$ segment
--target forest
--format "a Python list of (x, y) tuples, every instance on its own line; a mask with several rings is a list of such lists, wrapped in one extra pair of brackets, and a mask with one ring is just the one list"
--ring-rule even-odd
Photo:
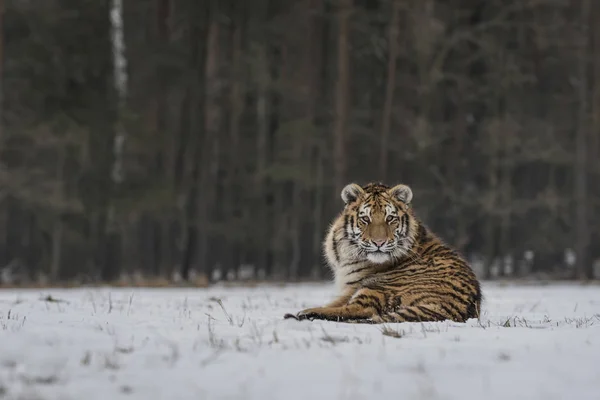
[(187, 282), (201, 286), (215, 281), (258, 280), (287, 281), (330, 279), (330, 273), (323, 260), (321, 244), (330, 220), (343, 208), (339, 190), (347, 183), (405, 183), (413, 189), (415, 213), (433, 230), (468, 257), (481, 279), (553, 278), (587, 280), (600, 277), (600, 179), (600, 23), (600, 2), (589, 0), (187, 0), (84, 0), (0, 1), (0, 284), (79, 282), (162, 283)]

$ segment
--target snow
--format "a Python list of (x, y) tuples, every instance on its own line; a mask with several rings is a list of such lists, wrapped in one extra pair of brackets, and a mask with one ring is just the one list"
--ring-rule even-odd
[(599, 399), (600, 381), (600, 286), (571, 284), (504, 286), (486, 283), (482, 318), (462, 324), (449, 322), (360, 325), (331, 322), (283, 320), (283, 314), (322, 304), (333, 296), (333, 285), (317, 284), (198, 289), (92, 288), (27, 290), (0, 290), (0, 399), (284, 399), (289, 400), (398, 398), (403, 399)]

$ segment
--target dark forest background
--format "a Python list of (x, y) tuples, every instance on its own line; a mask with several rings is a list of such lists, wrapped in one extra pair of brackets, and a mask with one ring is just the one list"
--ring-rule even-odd
[(414, 189), (414, 207), (421, 218), (443, 238), (467, 255), (482, 278), (522, 277), (593, 278), (600, 255), (600, 158), (600, 23), (600, 1), (583, 0), (201, 0), (1, 0), (0, 147), (0, 283), (119, 282), (125, 284), (187, 280), (198, 285), (217, 280), (254, 279), (288, 280), (329, 278), (321, 253), (321, 240), (332, 217), (341, 210), (340, 188), (348, 182), (406, 183)]

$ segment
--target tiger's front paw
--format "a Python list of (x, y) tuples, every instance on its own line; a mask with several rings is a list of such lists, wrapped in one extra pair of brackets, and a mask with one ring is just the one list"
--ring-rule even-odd
[(290, 313), (284, 315), (284, 319), (293, 318), (297, 320), (303, 320), (307, 319), (311, 321), (316, 319), (327, 320), (331, 318), (319, 308), (312, 308), (310, 309), (303, 310), (295, 314), (288, 314)]

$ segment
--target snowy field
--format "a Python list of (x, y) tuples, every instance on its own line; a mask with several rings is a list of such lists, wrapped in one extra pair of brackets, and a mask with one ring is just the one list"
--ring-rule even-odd
[(0, 399), (78, 399), (284, 399), (288, 400), (347, 399), (579, 399), (600, 399), (600, 285), (507, 286), (486, 284), (482, 319), (463, 324), (447, 322), (364, 325), (282, 319), (284, 313), (322, 304), (332, 297), (331, 285), (304, 285), (281, 287), (186, 289), (94, 289), (0, 290)]

